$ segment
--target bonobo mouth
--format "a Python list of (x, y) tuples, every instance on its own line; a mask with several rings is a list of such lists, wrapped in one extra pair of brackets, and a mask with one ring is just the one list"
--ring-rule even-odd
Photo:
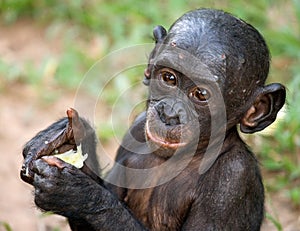
[[(156, 118), (155, 119), (156, 123), (152, 124), (152, 120), (155, 118), (151, 118), (148, 117), (148, 118), (145, 125), (145, 132), (148, 140), (149, 140), (153, 142), (160, 147), (170, 149), (177, 149), (186, 146), (187, 142), (185, 142), (182, 138), (182, 126), (180, 125), (172, 126), (168, 126), (163, 123), (158, 122), (160, 118)], [(152, 116), (156, 117), (153, 114)]]
[(168, 140), (159, 136), (158, 135), (151, 132), (150, 130), (148, 121), (147, 120), (145, 128), (146, 132), (147, 138), (160, 146), (164, 147), (165, 148), (177, 149), (186, 145), (188, 143), (184, 142), (181, 142), (177, 140)]

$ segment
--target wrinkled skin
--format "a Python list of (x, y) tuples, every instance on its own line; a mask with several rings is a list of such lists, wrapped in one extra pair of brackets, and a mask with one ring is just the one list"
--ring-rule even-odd
[[(90, 125), (73, 110), (71, 114), (42, 131), (26, 144), (22, 154), (25, 158), (21, 178), (35, 187), (35, 202), (42, 210), (55, 212), (68, 218), (72, 230), (255, 230), (259, 230), (264, 216), (264, 190), (257, 160), (237, 133), (237, 124), (243, 133), (252, 133), (262, 130), (274, 121), (278, 112), (285, 102), (285, 87), (278, 83), (264, 85), (269, 69), (269, 51), (262, 36), (250, 25), (228, 14), (218, 10), (200, 9), (185, 14), (172, 25), (168, 32), (161, 25), (154, 29), (155, 46), (149, 57), (149, 62), (144, 74), (144, 84), (150, 87), (146, 111), (138, 116), (125, 136), (116, 156), (117, 163), (103, 181), (94, 173), (97, 168), (95, 135)], [(78, 169), (51, 156), (54, 150), (70, 144), (73, 149), (78, 142), (82, 144), (83, 152), (90, 154), (84, 169)], [(50, 139), (52, 147), (44, 143)]]

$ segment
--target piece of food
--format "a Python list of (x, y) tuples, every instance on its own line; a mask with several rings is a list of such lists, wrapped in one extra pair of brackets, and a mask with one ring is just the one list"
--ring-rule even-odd
[(73, 149), (70, 150), (60, 154), (59, 154), (52, 155), (76, 167), (77, 168), (82, 168), (84, 164), (84, 161), (88, 158), (88, 154), (87, 153), (83, 155), (81, 145), (79, 145), (78, 147), (77, 145), (77, 150), (73, 150)]

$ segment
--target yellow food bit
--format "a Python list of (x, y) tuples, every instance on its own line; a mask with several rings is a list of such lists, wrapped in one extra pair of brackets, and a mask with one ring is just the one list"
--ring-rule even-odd
[(77, 147), (77, 151), (72, 149), (64, 153), (53, 155), (56, 157), (78, 168), (82, 168), (83, 166), (84, 161), (88, 158), (88, 154), (87, 153), (83, 155), (82, 152), (81, 145), (80, 145), (78, 146)]

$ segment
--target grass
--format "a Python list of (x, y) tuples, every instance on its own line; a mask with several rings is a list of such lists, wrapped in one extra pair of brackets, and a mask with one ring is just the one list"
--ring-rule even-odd
[(8, 223), (4, 222), (1, 222), (0, 220), (0, 228), (3, 227), (5, 231), (12, 231), (12, 229)]

